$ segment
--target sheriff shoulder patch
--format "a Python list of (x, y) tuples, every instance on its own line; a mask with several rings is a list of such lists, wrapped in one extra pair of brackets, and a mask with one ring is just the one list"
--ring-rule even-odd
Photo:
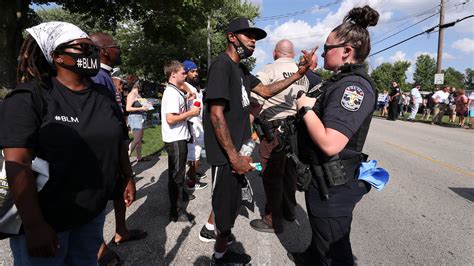
[(364, 97), (364, 93), (362, 89), (360, 87), (356, 86), (350, 86), (345, 89), (345, 90), (341, 99), (341, 104), (343, 108), (349, 111), (355, 111), (359, 110), (360, 107)]

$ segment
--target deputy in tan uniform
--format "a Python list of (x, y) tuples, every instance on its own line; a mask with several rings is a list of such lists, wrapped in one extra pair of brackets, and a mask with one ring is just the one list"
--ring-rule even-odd
[[(309, 80), (305, 76), (272, 98), (265, 99), (253, 93), (251, 95), (253, 103), (257, 102), (261, 107), (261, 109), (255, 123), (260, 124), (262, 128), (267, 129), (260, 143), (260, 157), (263, 168), (262, 173), (263, 181), (266, 197), (266, 201), (265, 213), (261, 219), (257, 219), (250, 222), (251, 227), (257, 231), (274, 233), (279, 233), (283, 231), (283, 219), (290, 221), (295, 221), (295, 216), (294, 209), (296, 205), (295, 195), (296, 181), (295, 175), (287, 165), (286, 156), (285, 144), (280, 135), (283, 130), (294, 121), (297, 111), (295, 98), (300, 90), (307, 91), (309, 87)], [(298, 70), (297, 65), (293, 59), (295, 55), (293, 43), (289, 40), (283, 39), (277, 43), (273, 52), (274, 62), (265, 66), (256, 76), (266, 85), (285, 79), (290, 76)]]

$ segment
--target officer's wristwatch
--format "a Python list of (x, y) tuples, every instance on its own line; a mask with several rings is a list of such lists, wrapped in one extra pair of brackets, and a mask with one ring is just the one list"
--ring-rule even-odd
[(308, 106), (305, 106), (301, 107), (298, 111), (298, 116), (301, 118), (303, 118), (308, 111), (312, 110), (312, 107)]

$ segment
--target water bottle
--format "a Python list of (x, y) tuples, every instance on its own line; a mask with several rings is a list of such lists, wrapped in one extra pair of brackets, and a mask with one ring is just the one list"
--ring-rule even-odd
[(249, 139), (242, 145), (240, 151), (239, 150), (239, 155), (244, 156), (251, 156), (254, 149), (256, 145), (256, 142), (251, 139)]
[[(256, 145), (256, 142), (251, 139), (250, 139), (244, 143), (241, 148), (239, 152), (239, 155), (244, 156), (251, 156), (254, 149)], [(255, 168), (256, 171), (261, 171), (262, 169), (261, 163), (257, 163), (259, 162), (255, 163), (251, 163), (250, 165)]]

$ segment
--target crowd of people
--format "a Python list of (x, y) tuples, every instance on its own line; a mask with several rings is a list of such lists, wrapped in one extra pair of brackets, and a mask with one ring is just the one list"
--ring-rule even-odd
[[(368, 6), (352, 8), (342, 23), (331, 31), (323, 47), (324, 68), (336, 74), (325, 84), (313, 71), (317, 65), (316, 49), (304, 51), (300, 62), (294, 62), (295, 53), (292, 41), (284, 39), (277, 42), (273, 54), (275, 61), (262, 69), (254, 77), (241, 61), (253, 55), (257, 41), (267, 37), (265, 31), (252, 25), (247, 18), (236, 18), (228, 24), (226, 31), (227, 48), (214, 59), (209, 69), (204, 93), (199, 86), (198, 66), (188, 59), (183, 62), (171, 60), (164, 65), (164, 72), (167, 80), (161, 103), (162, 136), (168, 156), (169, 221), (186, 222), (195, 218), (186, 210), (187, 202), (196, 197), (188, 191), (209, 187), (200, 180), (206, 175), (199, 172), (201, 151), (205, 145), (207, 163), (211, 166), (212, 188), (209, 219), (202, 227), (199, 238), (206, 242), (216, 241), (211, 261), (218, 265), (230, 263), (244, 265), (251, 262), (250, 255), (237, 253), (228, 248), (237, 238), (231, 233), (242, 202), (242, 187), (246, 186), (245, 173), (256, 170), (252, 158), (241, 150), (250, 139), (253, 125), (259, 130), (262, 176), (267, 204), (261, 218), (250, 222), (250, 227), (259, 232), (279, 233), (285, 230), (283, 220), (295, 221), (296, 188), (304, 191), (312, 237), (311, 244), (304, 253), (291, 253), (289, 258), (299, 265), (354, 264), (350, 240), (352, 214), (356, 204), (371, 188), (369, 183), (358, 179), (359, 165), (367, 159), (362, 151), (377, 101), (375, 83), (365, 72), (363, 63), (369, 54), (371, 46), (367, 27), (377, 25), (379, 13)], [(129, 81), (111, 75), (112, 68), (120, 64), (120, 49), (111, 36), (101, 32), (88, 35), (73, 24), (62, 22), (47, 22), (28, 29), (29, 34), (22, 47), (18, 69), (18, 88), (8, 95), (1, 107), (0, 145), (4, 153), (8, 183), (23, 224), (19, 232), (9, 238), (15, 264), (35, 265), (113, 265), (121, 261), (103, 240), (106, 202), (113, 200), (116, 224), (116, 232), (112, 242), (116, 244), (146, 237), (146, 231), (126, 228), (126, 208), (134, 202), (136, 190), (129, 156), (135, 151), (138, 163), (147, 159), (141, 153), (145, 114), (151, 107), (141, 96), (142, 84), (132, 76)], [(49, 180), (41, 191), (37, 192), (31, 162), (36, 156), (49, 162)], [(390, 93), (389, 116), (395, 119), (400, 111), (394, 107), (397, 94)], [(305, 173), (295, 170), (305, 164)], [(134, 136), (130, 142), (129, 129)]]
[[(445, 86), (433, 92), (422, 95), (420, 84), (415, 84), (415, 87), (411, 89), (409, 93), (403, 93), (400, 89), (397, 82), (393, 80), (391, 92), (384, 91), (378, 95), (377, 104), (377, 110), (380, 111), (380, 116), (385, 117), (389, 120), (395, 121), (400, 117), (404, 117), (406, 113), (410, 113), (406, 121), (415, 122), (417, 113), (421, 113), (420, 121), (427, 121), (433, 124), (441, 125), (444, 116), (448, 115), (448, 122), (458, 127), (472, 128), (474, 123), (474, 91), (467, 96), (465, 89), (457, 89), (451, 86)], [(469, 119), (469, 125), (466, 121), (467, 116)], [(433, 118), (430, 120), (431, 114)]]

